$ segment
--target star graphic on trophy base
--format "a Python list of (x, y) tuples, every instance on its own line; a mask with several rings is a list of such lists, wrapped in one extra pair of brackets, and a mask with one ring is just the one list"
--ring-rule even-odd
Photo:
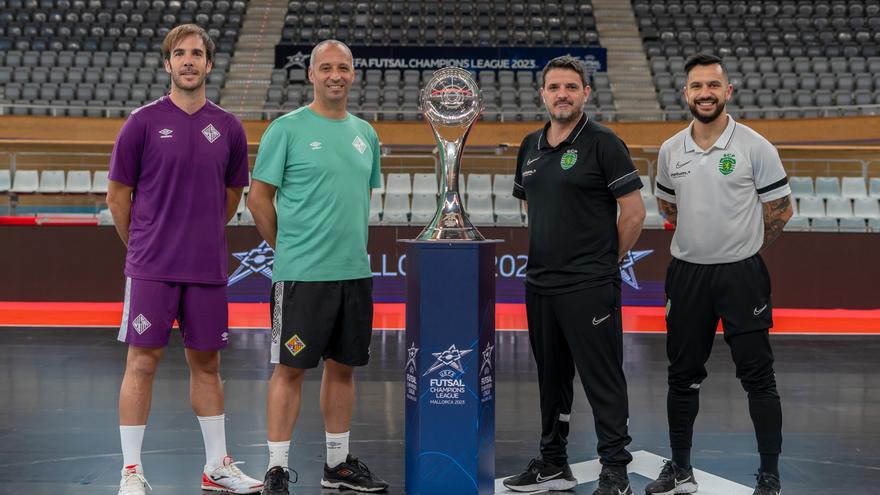
[(413, 374), (417, 373), (416, 372), (416, 365), (415, 360), (419, 349), (415, 346), (413, 341), (407, 351), (408, 356), (405, 367), (405, 370)]
[(462, 357), (463, 357), (473, 351), (470, 349), (459, 351), (453, 343), (447, 350), (437, 353), (431, 353), (437, 360), (425, 373), (423, 376), (425, 376), (436, 370), (447, 366), (461, 373), (464, 373), (464, 369), (460, 361)]
[(480, 375), (484, 375), (491, 372), (492, 366), (492, 358), (494, 350), (494, 346), (487, 342), (487, 346), (482, 352), (482, 362), (481, 366)]

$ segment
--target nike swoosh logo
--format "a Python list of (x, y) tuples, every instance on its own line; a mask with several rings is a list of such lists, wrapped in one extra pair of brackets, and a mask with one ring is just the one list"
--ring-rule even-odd
[(555, 478), (561, 475), (562, 473), (563, 472), (559, 472), (552, 475), (546, 477), (542, 477), (539, 473), (536, 478), (536, 482), (541, 483)]
[(603, 322), (609, 318), (610, 318), (611, 314), (609, 314), (604, 317), (600, 319), (596, 319), (596, 317), (593, 318), (592, 323), (595, 327), (596, 326)]
[(218, 481), (220, 480), (229, 478), (229, 476), (221, 475), (219, 476), (210, 476), (210, 478), (214, 481)]
[(676, 479), (674, 481), (676, 486), (678, 486), (690, 480), (690, 477), (689, 477), (682, 480)]
[(690, 163), (692, 161), (690, 160), (683, 162), (677, 162), (675, 166), (676, 169), (678, 169)]
[(529, 165), (534, 162), (540, 159), (540, 157), (536, 157), (538, 158), (530, 159), (528, 160), (526, 164), (527, 165)]
[(753, 311), (754, 315), (757, 316), (761, 314), (767, 307), (767, 304), (764, 305), (764, 306), (760, 308), (761, 309), (755, 308)]

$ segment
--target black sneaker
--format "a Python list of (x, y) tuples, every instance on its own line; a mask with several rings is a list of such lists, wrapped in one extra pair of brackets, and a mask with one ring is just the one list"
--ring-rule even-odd
[(593, 495), (633, 495), (625, 468), (612, 468), (603, 466), (599, 476), (599, 482), (596, 490), (594, 490)]
[(296, 483), (298, 479), (298, 475), (296, 471), (278, 466), (274, 466), (268, 470), (265, 476), (261, 495), (289, 495), (288, 484), (291, 483), (290, 479), (290, 473), (293, 473), (294, 479), (292, 483)]
[(781, 495), (781, 484), (778, 476), (770, 473), (763, 472), (756, 475), (757, 481), (753, 495)]
[(529, 492), (541, 490), (553, 490), (560, 491), (573, 489), (578, 484), (572, 473), (568, 463), (558, 466), (547, 463), (541, 459), (536, 458), (531, 460), (525, 472), (515, 476), (507, 478), (503, 480), (503, 485), (510, 490), (521, 492)]
[(695, 493), (698, 489), (698, 485), (694, 477), (692, 468), (686, 470), (681, 468), (673, 461), (664, 461), (664, 466), (656, 480), (647, 485), (645, 492), (648, 495), (669, 495)]
[(324, 466), (324, 475), (321, 481), (322, 488), (346, 488), (357, 491), (368, 492), (378, 492), (386, 490), (389, 486), (388, 483), (371, 473), (365, 464), (349, 454), (346, 461), (331, 469), (326, 463)]

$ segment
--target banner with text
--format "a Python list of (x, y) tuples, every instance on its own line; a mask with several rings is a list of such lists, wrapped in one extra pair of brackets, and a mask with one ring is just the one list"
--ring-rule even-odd
[[(435, 70), (445, 67), (457, 67), (469, 70), (518, 70), (539, 71), (553, 58), (564, 55), (570, 55), (584, 61), (588, 73), (607, 71), (607, 53), (605, 48), (597, 47), (482, 47), (438, 46), (351, 46), (355, 69), (399, 69)], [(279, 44), (275, 48), (275, 67), (281, 69), (308, 68), (312, 46), (307, 45)]]

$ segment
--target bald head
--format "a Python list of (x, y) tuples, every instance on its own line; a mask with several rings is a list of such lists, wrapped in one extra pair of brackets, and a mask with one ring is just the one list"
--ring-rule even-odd
[(310, 56), (309, 65), (313, 67), (317, 66), (317, 60), (321, 53), (330, 47), (338, 48), (346, 53), (353, 67), (353, 57), (350, 48), (344, 43), (340, 41), (331, 39), (319, 42), (313, 49)]

